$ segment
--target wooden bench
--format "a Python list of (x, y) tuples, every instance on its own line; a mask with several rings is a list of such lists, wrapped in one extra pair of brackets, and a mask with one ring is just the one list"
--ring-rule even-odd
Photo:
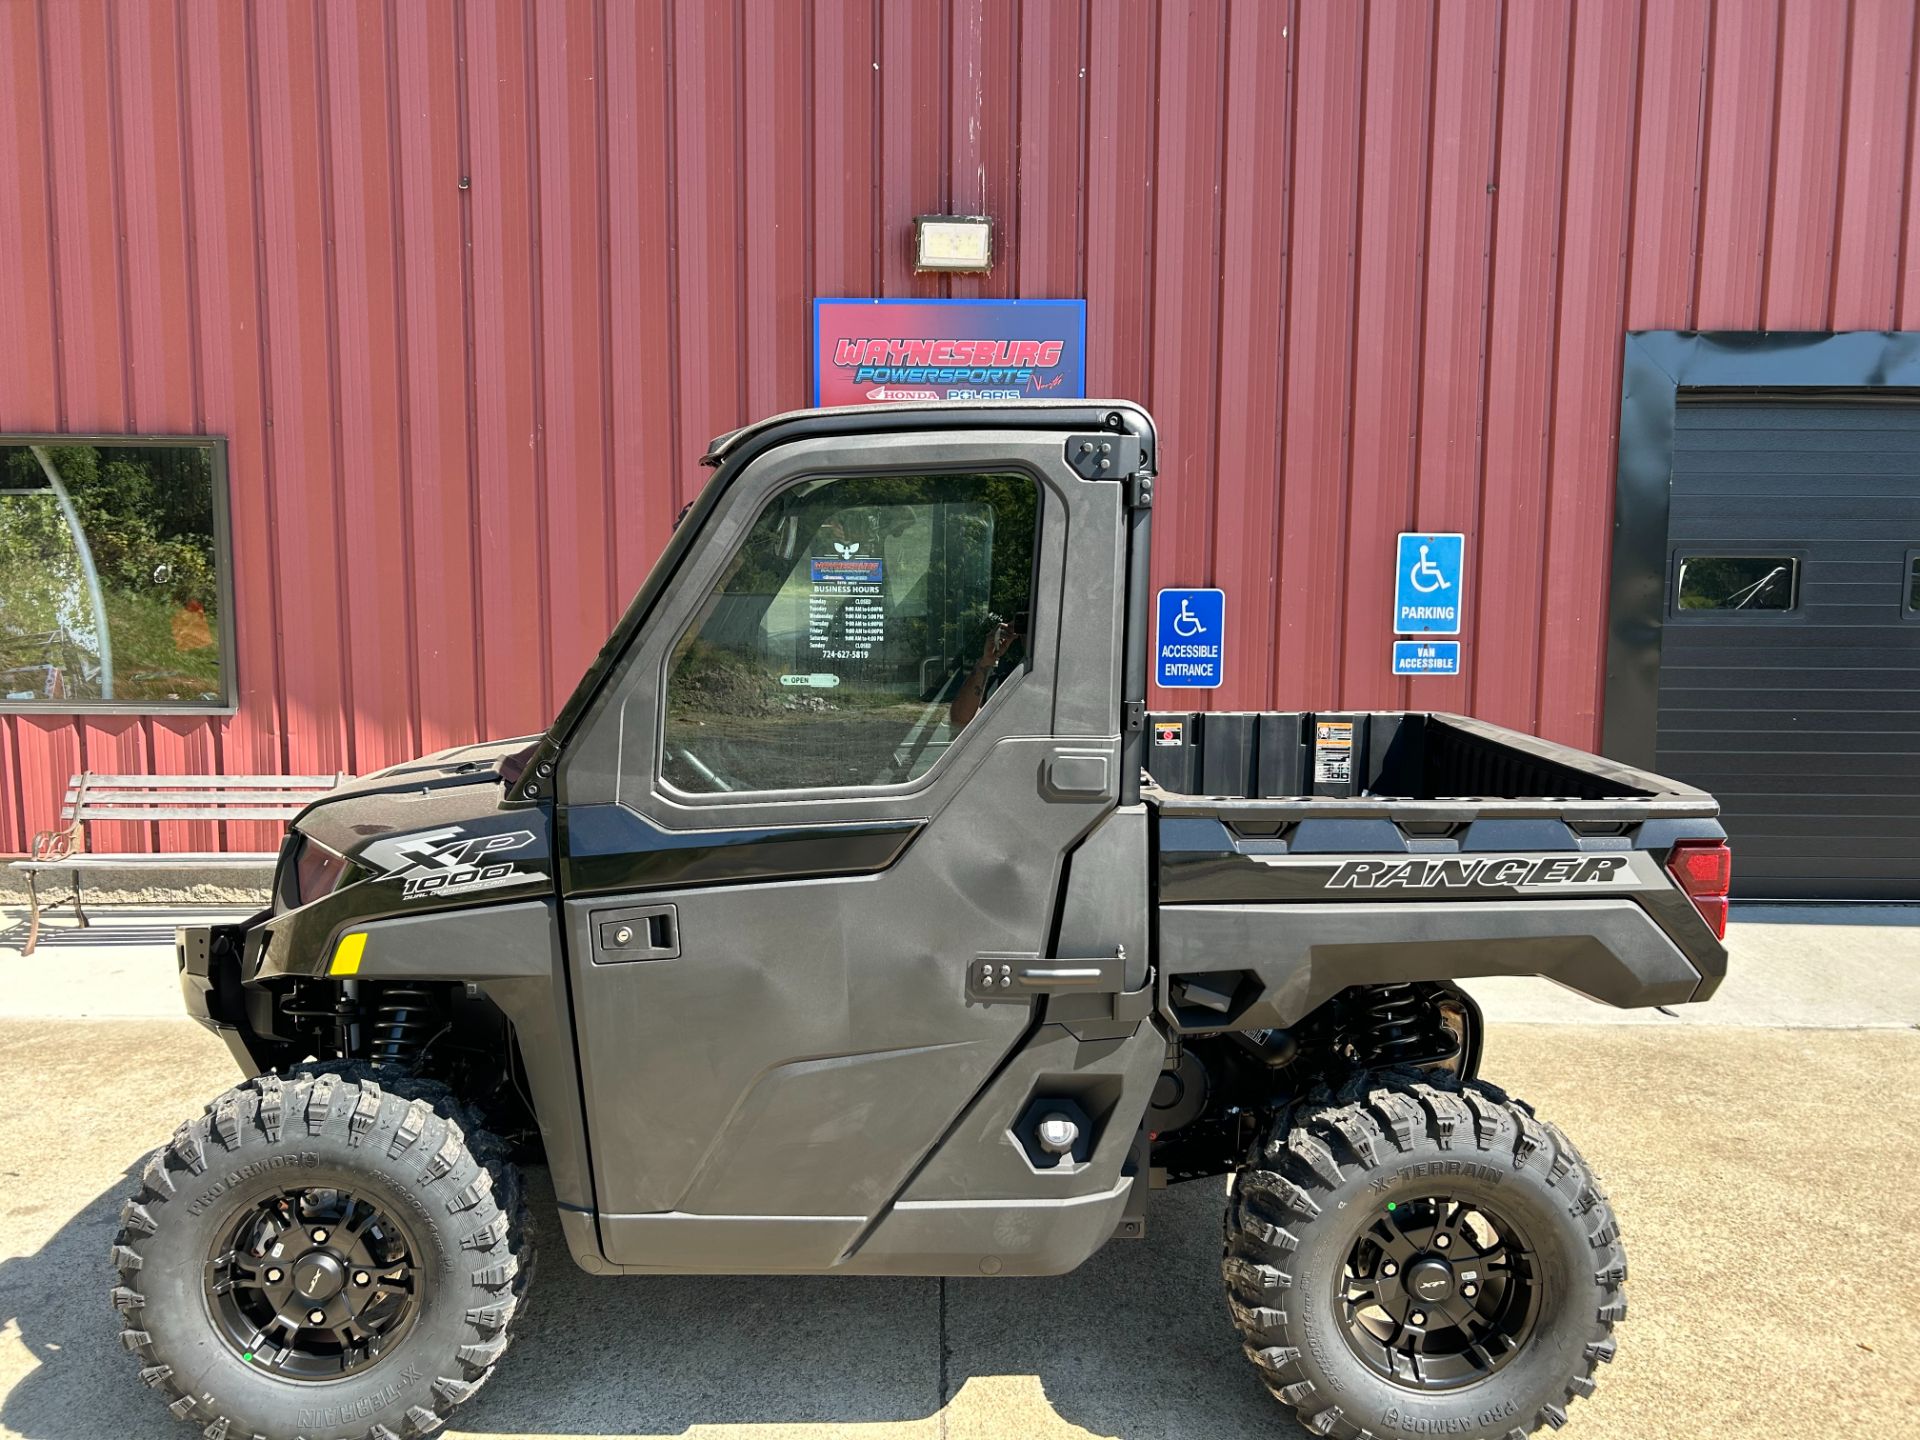
[(148, 823), (163, 821), (286, 821), (339, 784), (345, 776), (127, 776), (80, 774), (71, 777), (61, 813), (66, 826), (37, 833), (29, 856), (10, 865), (26, 874), (30, 908), (29, 929), (23, 954), (32, 955), (39, 937), (42, 906), (37, 889), (38, 876), (48, 872), (65, 873), (72, 878), (72, 894), (46, 904), (49, 909), (71, 902), (81, 928), (89, 925), (82, 903), (82, 876), (88, 869), (248, 868), (274, 864), (278, 852), (100, 852), (87, 849), (85, 827), (89, 822)]

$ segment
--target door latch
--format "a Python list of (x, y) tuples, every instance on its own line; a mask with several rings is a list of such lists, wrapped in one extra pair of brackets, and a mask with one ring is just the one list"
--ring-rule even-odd
[(650, 906), (592, 912), (591, 921), (594, 931), (592, 960), (596, 965), (676, 958), (681, 954), (676, 905), (662, 904)]

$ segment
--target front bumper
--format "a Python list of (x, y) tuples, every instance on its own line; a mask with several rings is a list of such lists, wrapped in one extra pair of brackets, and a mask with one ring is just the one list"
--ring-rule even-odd
[(237, 924), (180, 927), (176, 929), (176, 954), (180, 986), (186, 1010), (193, 1019), (219, 1036), (245, 1074), (258, 1075), (271, 1068), (267, 1046), (248, 1023), (240, 969), (247, 933), (271, 912), (265, 912)]

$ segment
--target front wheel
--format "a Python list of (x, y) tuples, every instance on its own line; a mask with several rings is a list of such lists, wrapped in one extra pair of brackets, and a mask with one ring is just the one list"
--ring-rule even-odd
[(1254, 1149), (1235, 1176), (1227, 1213), (1223, 1272), (1233, 1319), (1264, 1382), (1317, 1435), (1397, 1440), (1447, 1435), (1467, 1440), (1519, 1440), (1540, 1425), (1564, 1425), (1569, 1400), (1592, 1393), (1594, 1367), (1614, 1355), (1613, 1327), (1625, 1314), (1626, 1263), (1613, 1213), (1586, 1164), (1562, 1133), (1492, 1086), (1432, 1072), (1373, 1073), (1294, 1107)]
[(140, 1359), (141, 1379), (165, 1398), (174, 1414), (214, 1440), (346, 1435), (405, 1440), (430, 1433), (490, 1375), (507, 1342), (529, 1263), (517, 1183), (499, 1145), (441, 1085), (401, 1078), (379, 1085), (368, 1074), (319, 1071), (249, 1081), (219, 1097), (148, 1160), (112, 1250), (123, 1345)]

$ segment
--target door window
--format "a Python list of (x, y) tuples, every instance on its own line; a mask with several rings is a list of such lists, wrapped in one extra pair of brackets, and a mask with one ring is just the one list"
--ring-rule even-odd
[(924, 775), (999, 689), (1026, 667), (1036, 549), (1038, 483), (1022, 474), (839, 476), (802, 482), (769, 500), (670, 658), (665, 692), (662, 779), (692, 794), (898, 785)]
[(1793, 611), (1797, 603), (1799, 564), (1797, 556), (1745, 556), (1682, 555), (1678, 558), (1675, 582), (1675, 609), (1682, 615), (1735, 611), (1753, 614)]

